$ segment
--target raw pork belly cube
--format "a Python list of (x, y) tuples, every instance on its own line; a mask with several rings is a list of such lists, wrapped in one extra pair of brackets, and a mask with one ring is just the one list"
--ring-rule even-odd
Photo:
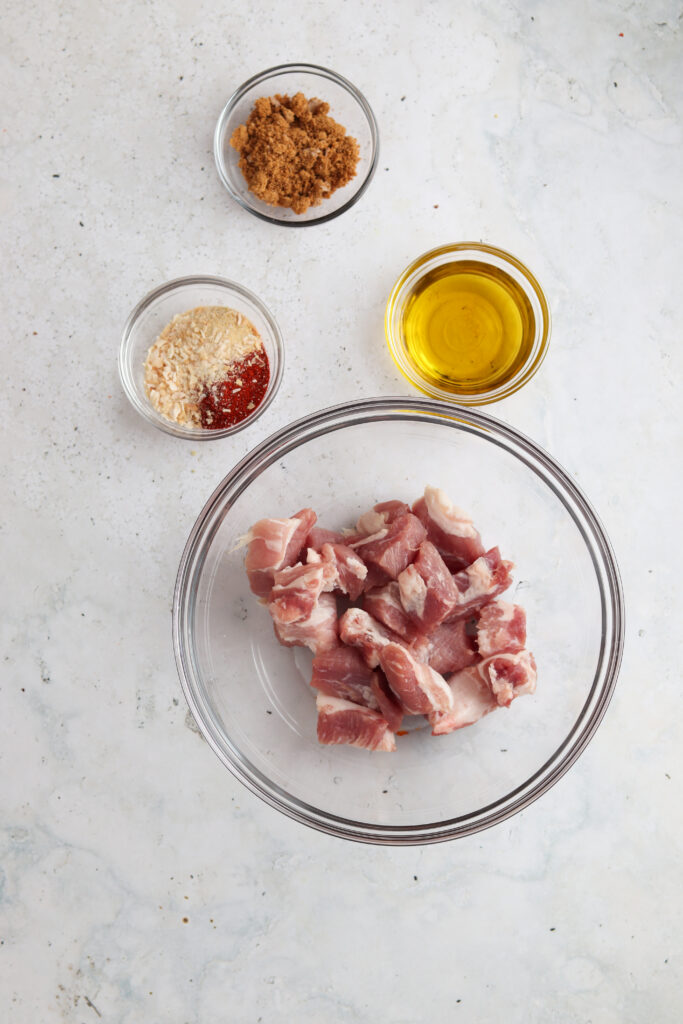
[(427, 665), (419, 662), (406, 648), (399, 644), (393, 643), (384, 646), (380, 653), (380, 665), (386, 676), (391, 689), (409, 714), (427, 714), (433, 711), (451, 711), (453, 704), (452, 694), (445, 680)]
[(349, 596), (354, 595), (354, 600), (359, 596), (364, 586), (367, 575), (367, 568), (362, 561), (351, 548), (344, 544), (332, 544), (325, 542), (320, 551), (313, 548), (308, 547), (306, 560), (309, 565), (317, 564), (322, 566), (324, 579), (323, 590), (327, 592), (339, 592)]
[(452, 503), (443, 490), (429, 486), (425, 488), (424, 496), (414, 503), (412, 511), (423, 523), (426, 528), (428, 538), (444, 557), (450, 571), (456, 571), (469, 565), (483, 554), (485, 550), (478, 532), (469, 517)]
[(426, 652), (422, 645), (416, 649), (418, 642), (412, 644), (411, 648), (419, 660), (426, 661), (435, 671), (444, 676), (457, 672), (478, 662), (480, 658), (475, 646), (474, 637), (469, 631), (470, 621), (462, 619), (441, 624), (423, 640), (426, 642)]
[(394, 633), (398, 634), (404, 641), (411, 642), (419, 636), (419, 629), (406, 612), (401, 601), (399, 585), (394, 580), (384, 585), (368, 591), (363, 597), (363, 607), (371, 616)]
[[(419, 634), (415, 639), (410, 642), (407, 646), (414, 658), (418, 661), (426, 664), (430, 664), (430, 656), (432, 649), (430, 637), (424, 634)], [(399, 638), (399, 642), (404, 642)]]
[(456, 605), (449, 619), (453, 620), (464, 617), (468, 617), (476, 610), (491, 601), (506, 589), (512, 581), (511, 571), (514, 563), (501, 559), (500, 550), (496, 547), (491, 549), (465, 569), (454, 575), (453, 579), (459, 591)]
[(364, 593), (385, 585), (392, 581), (388, 574), (384, 572), (375, 565), (368, 565), (368, 573), (365, 580), (363, 589)]
[(305, 546), (320, 552), (324, 543), (346, 543), (345, 538), (343, 534), (318, 526), (314, 526), (309, 532), (307, 537)]
[(323, 563), (327, 563), (334, 569), (334, 585), (331, 589), (336, 589), (347, 595), (352, 600), (357, 600), (363, 590), (368, 571), (367, 567), (362, 560), (351, 547), (343, 543), (324, 543), (321, 552)]
[(460, 593), (448, 569), (436, 548), (431, 542), (426, 541), (421, 544), (416, 560), (398, 576), (398, 582), (401, 604), (411, 617), (425, 632), (429, 632), (446, 618), (458, 602)]
[(426, 538), (425, 528), (417, 517), (408, 512), (402, 514), (375, 533), (359, 540), (351, 541), (350, 545), (369, 567), (375, 567), (395, 580), (411, 561), (412, 562), (421, 544)]
[(378, 709), (386, 720), (391, 730), (396, 733), (400, 728), (406, 711), (392, 691), (382, 671), (373, 672), (372, 690), (378, 705)]
[(316, 701), (318, 711), (317, 730), (318, 741), (322, 744), (348, 744), (369, 750), (390, 752), (396, 749), (395, 738), (385, 718), (377, 712), (345, 700), (318, 693)]
[(379, 664), (379, 654), (383, 646), (390, 642), (399, 642), (401, 638), (379, 623), (367, 611), (352, 606), (341, 617), (339, 621), (339, 635), (343, 643), (359, 649), (367, 665), (374, 670)]
[(275, 572), (269, 603), (276, 611), (270, 613), (281, 623), (297, 622), (309, 617), (324, 587), (324, 570), (321, 564), (299, 564)]
[(467, 667), (449, 678), (448, 683), (452, 693), (453, 706), (450, 712), (434, 712), (427, 715), (434, 735), (442, 735), (473, 724), (499, 706), (487, 682), (481, 676), (477, 667)]
[(284, 646), (306, 646), (315, 654), (338, 646), (338, 626), (336, 602), (332, 594), (322, 593), (307, 618), (293, 623), (282, 622), (278, 617), (278, 607), (272, 603), (267, 606), (273, 619), (275, 632), (278, 639)]
[(483, 607), (479, 613), (476, 637), (478, 650), (483, 658), (506, 651), (512, 653), (522, 649), (526, 641), (526, 613), (521, 606), (504, 600), (491, 601)]
[(481, 609), (477, 625), (477, 644), (480, 654), (485, 658), (500, 652), (517, 652), (524, 648), (526, 641), (526, 613), (522, 607), (502, 600), (494, 600)]
[(325, 695), (341, 698), (377, 710), (379, 705), (372, 687), (376, 674), (365, 663), (360, 653), (354, 649), (343, 645), (329, 650), (317, 653), (313, 661), (313, 667), (310, 685)]
[(248, 546), (245, 562), (245, 566), (251, 589), (258, 597), (268, 597), (273, 584), (274, 572), (297, 563), (309, 532), (316, 520), (316, 514), (311, 508), (305, 508), (289, 519), (264, 519), (254, 524), (244, 539)]
[(504, 706), (509, 706), (514, 698), (527, 694), (531, 694), (535, 691), (537, 674), (536, 665), (533, 655), (527, 649), (514, 653), (506, 653), (496, 654), (482, 662), (478, 667), (481, 675), (486, 679), (499, 705)]
[(376, 533), (400, 516), (410, 511), (409, 505), (399, 500), (389, 500), (375, 505), (372, 510), (364, 513), (357, 521), (356, 528), (357, 539)]

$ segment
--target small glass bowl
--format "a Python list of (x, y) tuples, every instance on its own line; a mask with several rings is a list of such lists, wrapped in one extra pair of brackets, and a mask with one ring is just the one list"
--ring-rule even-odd
[[(390, 295), (385, 312), (385, 332), (389, 351), (398, 368), (411, 384), (430, 397), (464, 406), (493, 403), (511, 395), (529, 381), (539, 368), (545, 356), (550, 338), (551, 320), (548, 303), (538, 282), (522, 262), (506, 251), (481, 243), (463, 242), (438, 247), (418, 257), (399, 277)], [(447, 264), (462, 261), (475, 262), (502, 270), (521, 287), (533, 311), (535, 332), (528, 357), (513, 376), (488, 391), (477, 393), (441, 387), (423, 375), (409, 355), (403, 328), (403, 320), (406, 303), (419, 280), (436, 268)]]
[[(232, 435), (253, 423), (270, 405), (280, 385), (284, 366), (284, 349), (281, 333), (271, 313), (256, 295), (239, 284), (215, 276), (190, 276), (169, 281), (147, 294), (132, 311), (124, 328), (118, 362), (120, 379), (125, 393), (136, 410), (151, 424), (173, 436), (194, 441), (212, 440)], [(176, 315), (200, 306), (229, 306), (248, 318), (260, 334), (270, 365), (270, 378), (264, 399), (249, 416), (233, 426), (214, 430), (180, 425), (161, 415), (152, 405), (146, 393), (144, 383), (144, 366), (148, 351), (163, 329)]]
[[(214, 157), (221, 180), (232, 197), (244, 208), (263, 220), (292, 227), (304, 227), (332, 220), (356, 203), (367, 189), (376, 169), (379, 153), (379, 139), (376, 119), (366, 99), (349, 81), (332, 71), (312, 64), (284, 64), (266, 70), (252, 77), (236, 90), (222, 111), (214, 135)], [(246, 121), (257, 99), (283, 93), (292, 96), (301, 91), (308, 99), (317, 98), (330, 104), (330, 116), (345, 128), (347, 133), (356, 139), (359, 145), (360, 157), (354, 178), (318, 206), (312, 206), (304, 214), (296, 214), (291, 209), (270, 205), (260, 200), (250, 191), (238, 165), (239, 156), (229, 143), (234, 130)]]

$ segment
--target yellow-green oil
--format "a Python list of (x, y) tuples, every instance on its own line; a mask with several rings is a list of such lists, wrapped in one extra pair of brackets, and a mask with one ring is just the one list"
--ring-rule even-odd
[(403, 314), (403, 331), (407, 352), (417, 371), (433, 385), (454, 393), (480, 394), (501, 386), (513, 377), (528, 358), (534, 340), (535, 324), (533, 310), (522, 288), (505, 272), (494, 266), (474, 261), (456, 261), (432, 269), (418, 281), (406, 302)]

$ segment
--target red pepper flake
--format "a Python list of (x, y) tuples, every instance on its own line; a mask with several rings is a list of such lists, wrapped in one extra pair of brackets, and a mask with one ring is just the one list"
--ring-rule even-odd
[(202, 428), (217, 430), (236, 425), (248, 417), (261, 403), (266, 394), (270, 378), (270, 370), (268, 358), (264, 350), (260, 349), (243, 359), (234, 362), (227, 376), (206, 389), (198, 402)]

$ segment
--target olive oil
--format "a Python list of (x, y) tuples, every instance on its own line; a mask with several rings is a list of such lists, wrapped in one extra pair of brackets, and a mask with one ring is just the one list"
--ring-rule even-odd
[(419, 280), (406, 300), (402, 316), (402, 324), (407, 354), (419, 374), (433, 385), (456, 394), (474, 395), (491, 391), (509, 381), (526, 361), (532, 348), (536, 326), (530, 302), (520, 285), (507, 273), (495, 266), (476, 261), (464, 260), (448, 263), (431, 269)]

